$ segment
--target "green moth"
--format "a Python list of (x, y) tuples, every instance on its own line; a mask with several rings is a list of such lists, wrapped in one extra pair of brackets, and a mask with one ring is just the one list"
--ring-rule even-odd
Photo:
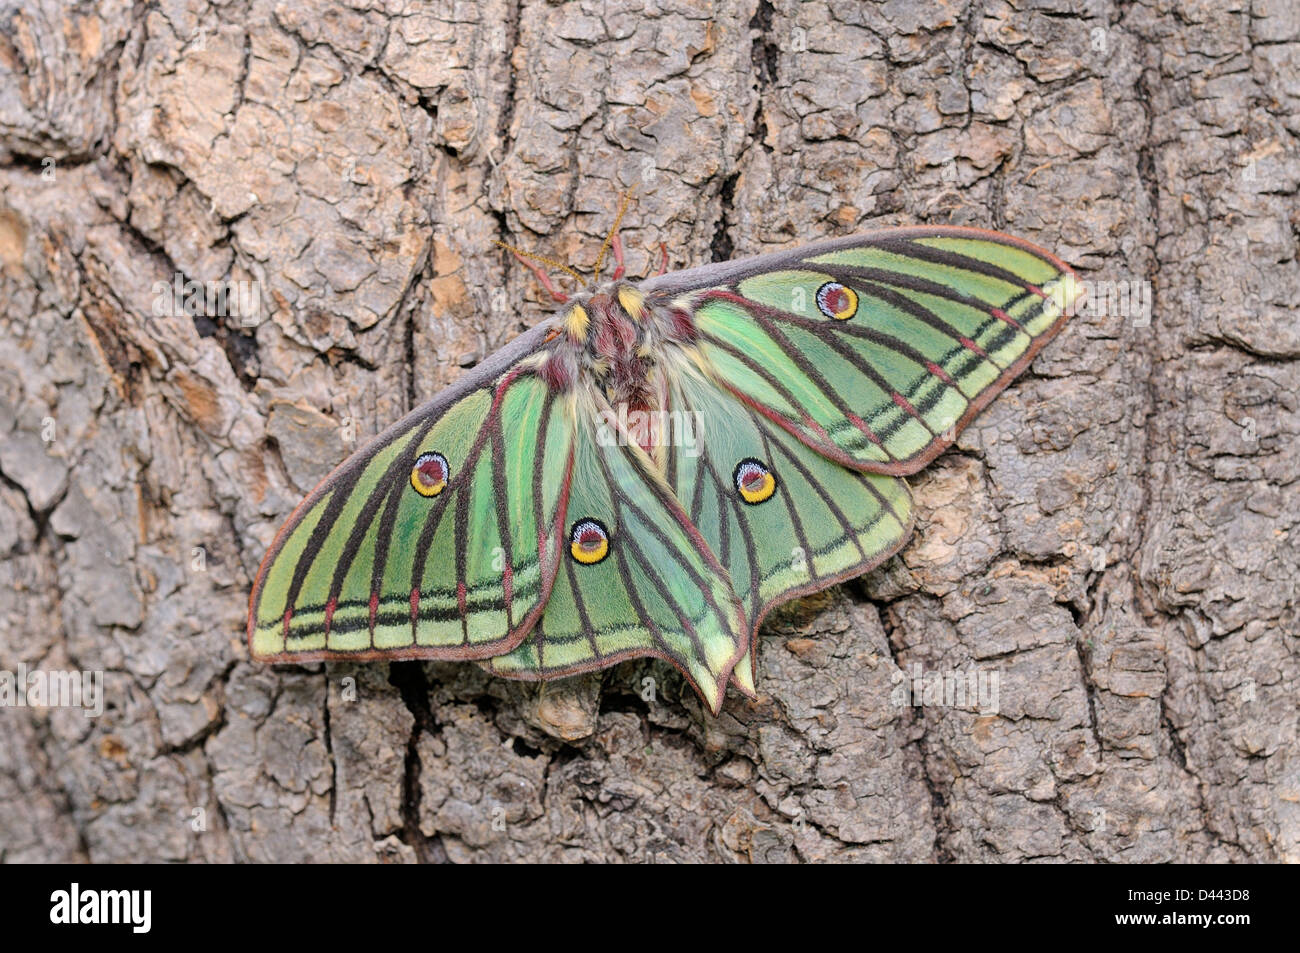
[(248, 636), (252, 656), (265, 661), (438, 659), (479, 660), (497, 675), (520, 679), (553, 679), (643, 656), (662, 657), (680, 670), (716, 715), (728, 684), (754, 696), (758, 626), (772, 606), (872, 569), (902, 547), (913, 529), (912, 501), (904, 476), (925, 467), (1060, 329), (1078, 288), (1073, 271), (1058, 258), (1022, 240), (978, 229), (930, 226), (898, 228), (632, 281), (625, 279), (616, 225), (610, 240), (618, 268), (602, 284), (599, 258), (591, 286), (568, 298), (536, 272), (561, 305), (550, 320), (524, 334), (345, 461), (302, 502), (278, 534), (259, 571), (250, 600)]

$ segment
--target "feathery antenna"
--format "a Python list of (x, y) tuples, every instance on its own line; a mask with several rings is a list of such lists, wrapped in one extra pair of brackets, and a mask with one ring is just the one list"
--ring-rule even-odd
[(530, 269), (556, 302), (565, 303), (569, 297), (552, 286), (549, 276), (541, 268), (538, 263), (563, 271), (578, 281), (580, 285), (586, 285), (585, 280), (573, 269), (552, 259), (526, 252), (496, 239), (493, 243), (512, 253), (523, 264)]
[(616, 218), (610, 231), (606, 237), (602, 245), (594, 267), (594, 273), (593, 284), (598, 284), (603, 262), (612, 240), (616, 235), (631, 198), (631, 189), (624, 192)]

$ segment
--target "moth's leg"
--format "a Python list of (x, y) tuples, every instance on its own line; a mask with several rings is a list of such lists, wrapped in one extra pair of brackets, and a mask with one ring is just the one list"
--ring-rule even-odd
[(565, 303), (569, 300), (569, 296), (554, 287), (548, 275), (536, 264), (512, 249), (510, 249), (518, 261), (529, 269), (557, 303)]
[(611, 249), (616, 265), (615, 269), (612, 276), (612, 281), (618, 281), (625, 275), (625, 265), (620, 236), (616, 233), (612, 236), (611, 243)]
[(668, 255), (666, 247), (666, 243), (660, 241), (659, 245), (661, 254), (661, 261), (659, 269), (654, 276), (660, 276), (666, 273), (668, 269)]

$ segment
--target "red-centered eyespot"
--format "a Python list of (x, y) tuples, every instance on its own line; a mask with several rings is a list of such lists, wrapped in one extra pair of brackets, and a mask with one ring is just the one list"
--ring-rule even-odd
[(574, 523), (570, 531), (570, 549), (572, 557), (578, 562), (585, 565), (594, 565), (606, 558), (609, 552), (609, 535), (604, 525), (598, 519), (584, 518)]
[(757, 505), (771, 498), (776, 490), (775, 476), (762, 462), (752, 458), (747, 458), (738, 463), (733, 474), (734, 485), (746, 504)]
[(816, 296), (818, 308), (825, 316), (838, 320), (846, 320), (854, 316), (858, 308), (858, 298), (856, 292), (837, 282), (827, 282), (818, 289)]
[(418, 457), (411, 471), (410, 481), (413, 488), (422, 496), (433, 497), (441, 493), (446, 487), (450, 475), (448, 462), (444, 456), (436, 452), (426, 452)]

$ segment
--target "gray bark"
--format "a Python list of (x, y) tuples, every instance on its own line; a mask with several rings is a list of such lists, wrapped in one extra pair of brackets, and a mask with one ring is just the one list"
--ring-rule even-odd
[[(406, 4), (399, 0), (29, 1), (0, 9), (0, 668), (104, 671), (107, 711), (0, 709), (0, 858), (11, 861), (241, 860), (1300, 861), (1300, 748), (1297, 744), (1300, 349), (1297, 188), (1300, 182), (1300, 7), (1287, 0), (810, 3), (720, 0), (710, 14), (673, 0)], [(920, 518), (916, 538), (880, 571), (778, 612), (762, 633), (758, 703), (733, 698), (714, 720), (670, 669), (652, 662), (540, 687), (495, 680), (470, 664), (272, 667), (250, 662), (242, 635), (249, 585), (273, 533), (312, 484), (364, 440), (547, 313), (537, 282), (490, 245), (499, 238), (578, 264), (592, 261), (624, 187), (638, 190), (624, 233), (632, 274), (645, 272), (660, 240), (678, 267), (901, 222), (952, 222), (1004, 229), (1058, 251), (1090, 282), (1150, 282), (1154, 310), (1089, 307), (914, 485)], [(261, 318), (155, 314), (156, 288), (186, 279), (259, 283)], [(916, 664), (931, 673), (997, 673), (999, 711), (896, 702)]]

